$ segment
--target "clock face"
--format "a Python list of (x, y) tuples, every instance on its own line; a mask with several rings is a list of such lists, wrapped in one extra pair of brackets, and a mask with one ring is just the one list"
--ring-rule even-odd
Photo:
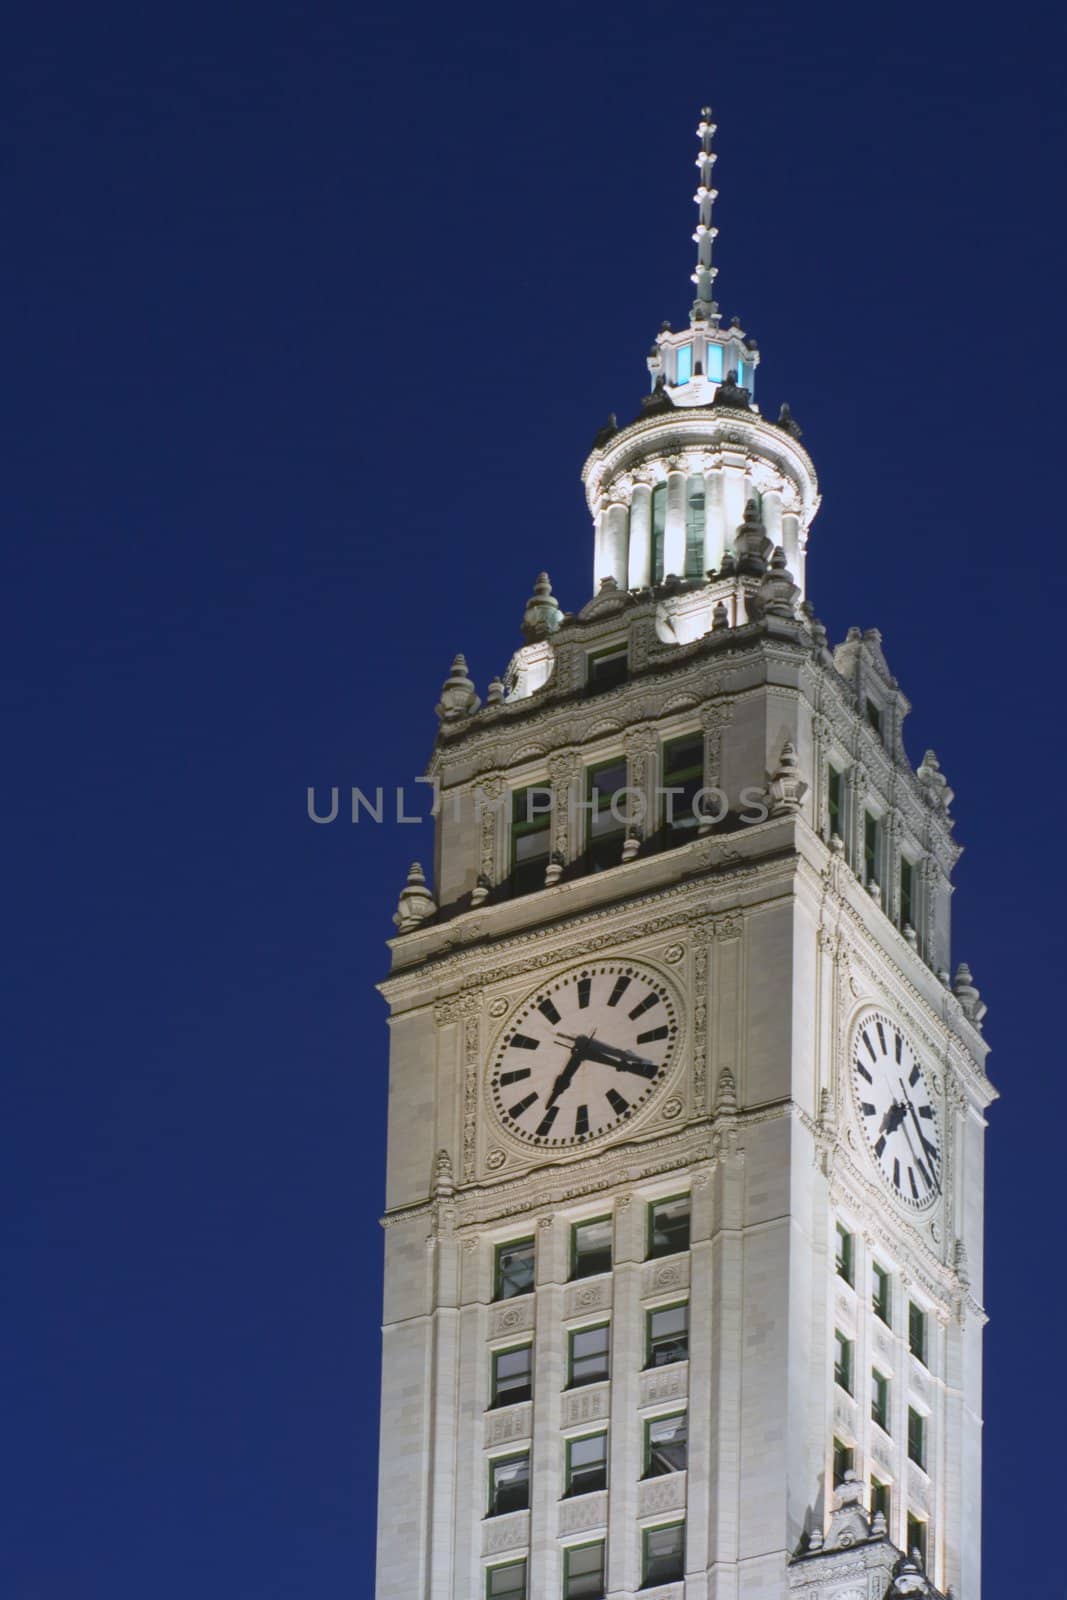
[(851, 1063), (852, 1084), (865, 1136), (881, 1173), (898, 1201), (916, 1210), (929, 1204), (940, 1194), (942, 1159), (937, 1111), (917, 1052), (901, 1026), (883, 1013), (871, 1010), (860, 1017), (852, 1036)]
[(539, 990), (519, 1009), (498, 1046), (490, 1073), (490, 1091), (497, 1115), (510, 1133), (533, 1145), (551, 1148), (581, 1145), (608, 1134), (633, 1117), (665, 1083), (679, 1031), (674, 1006), (668, 990), (656, 975), (635, 963), (594, 963), (565, 974)]

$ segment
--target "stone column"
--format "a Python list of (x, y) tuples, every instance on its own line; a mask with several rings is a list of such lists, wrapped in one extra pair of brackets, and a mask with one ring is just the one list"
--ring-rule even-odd
[(684, 576), (686, 545), (686, 498), (687, 474), (685, 464), (675, 459), (668, 465), (664, 549), (664, 576), (672, 574), (679, 577)]
[(745, 456), (738, 452), (726, 451), (723, 458), (723, 497), (727, 544), (733, 545), (737, 531), (744, 519), (745, 503)]
[(615, 1222), (612, 1329), (611, 1334), (611, 1408), (609, 1432), (609, 1520), (607, 1594), (619, 1598), (633, 1594), (640, 1580), (636, 1531), (641, 1442), (637, 1425), (639, 1372), (643, 1357), (644, 1322), (641, 1313), (641, 1269), (643, 1208), (624, 1195), (617, 1204)]
[[(785, 547), (781, 495), (778, 490), (770, 489), (762, 495), (762, 513), (765, 530), (774, 547)], [(793, 570), (787, 553), (787, 562)]]
[(768, 529), (769, 535), (784, 549), (787, 565), (796, 582), (801, 583), (801, 557), (799, 533), (799, 516), (794, 512), (784, 512), (781, 517), (781, 534), (778, 538)]
[(716, 467), (705, 471), (705, 549), (704, 560), (705, 570), (718, 570), (721, 566), (725, 549), (731, 538), (727, 529), (723, 493), (723, 477), (720, 469)]
[(627, 587), (632, 589), (646, 587), (651, 584), (651, 511), (652, 488), (650, 483), (636, 481), (633, 488), (630, 513)]
[(610, 566), (607, 555), (607, 504), (602, 501), (595, 518), (594, 553), (594, 578), (593, 593), (598, 592), (601, 579), (610, 574)]
[(554, 1594), (560, 1591), (559, 1559), (554, 1536), (559, 1488), (561, 1397), (566, 1361), (566, 1341), (563, 1329), (565, 1226), (550, 1213), (537, 1218), (537, 1276), (534, 1363), (530, 1517), (531, 1539), (528, 1565), (529, 1595)]
[(606, 569), (600, 576), (613, 576), (620, 589), (626, 589), (628, 582), (628, 547), (629, 513), (628, 506), (622, 498), (612, 499), (607, 509), (604, 556)]

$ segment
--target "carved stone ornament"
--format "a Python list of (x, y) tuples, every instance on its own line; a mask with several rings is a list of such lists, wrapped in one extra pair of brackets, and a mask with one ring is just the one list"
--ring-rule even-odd
[(685, 951), (684, 945), (676, 944), (668, 947), (664, 954), (664, 960), (669, 964), (675, 964), (683, 958)]
[(442, 723), (458, 721), (473, 714), (481, 703), (469, 674), (465, 657), (460, 653), (454, 657), (450, 673), (443, 686), (440, 699), (434, 711)]
[(495, 1019), (504, 1016), (507, 1012), (509, 1008), (509, 1003), (504, 997), (498, 997), (490, 1003), (488, 1008), (490, 1016)]
[(497, 1147), (488, 1152), (486, 1159), (486, 1166), (491, 1171), (496, 1171), (503, 1167), (507, 1159), (506, 1153)]
[(798, 753), (792, 742), (787, 740), (783, 746), (778, 766), (769, 779), (765, 793), (765, 797), (772, 816), (795, 814), (800, 811), (808, 786), (800, 774)]
[(405, 886), (400, 895), (393, 921), (399, 933), (403, 934), (414, 930), (436, 913), (437, 906), (427, 885), (422, 866), (417, 862), (412, 862)]

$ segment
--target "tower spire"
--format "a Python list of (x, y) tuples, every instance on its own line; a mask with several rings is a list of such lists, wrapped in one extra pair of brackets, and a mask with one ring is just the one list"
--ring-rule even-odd
[(698, 209), (698, 224), (692, 236), (697, 246), (697, 264), (690, 280), (696, 285), (696, 298), (691, 309), (691, 324), (708, 323), (716, 329), (720, 321), (719, 308), (713, 296), (713, 284), (718, 270), (712, 265), (712, 246), (718, 230), (712, 224), (713, 203), (719, 196), (713, 185), (713, 171), (717, 156), (711, 146), (716, 130), (710, 107), (703, 107), (697, 131), (701, 146), (695, 163), (699, 171), (699, 183), (694, 199)]

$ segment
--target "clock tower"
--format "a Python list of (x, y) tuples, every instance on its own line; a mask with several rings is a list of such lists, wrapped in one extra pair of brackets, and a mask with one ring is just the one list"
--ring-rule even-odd
[(984, 1070), (983, 1005), (965, 965), (950, 978), (951, 791), (932, 750), (913, 768), (902, 740), (908, 706), (873, 627), (832, 646), (806, 594), (806, 549), (819, 498), (815, 469), (787, 407), (773, 422), (754, 403), (760, 352), (736, 319), (724, 326), (714, 294), (714, 126), (707, 110), (698, 121), (695, 297), (685, 328), (661, 327), (647, 359), (650, 385), (633, 419), (601, 429), (582, 472), (594, 533), (591, 597), (565, 612), (542, 573), (524, 610), (522, 644), (482, 699), (458, 655), (436, 705), (440, 728), (429, 768), (436, 809), (433, 875), (414, 866), (399, 901), (389, 978), (390, 1068), (377, 1600), (876, 1600), (906, 1594), (980, 1600), (983, 1115), (994, 1094)]

